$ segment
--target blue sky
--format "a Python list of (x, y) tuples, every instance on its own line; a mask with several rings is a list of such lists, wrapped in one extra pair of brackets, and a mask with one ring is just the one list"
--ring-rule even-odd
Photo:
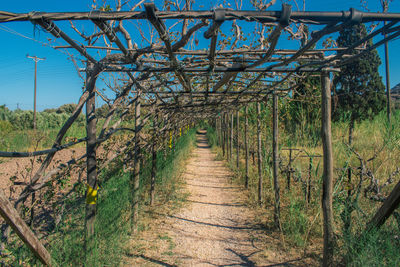
[[(11, 109), (15, 109), (17, 105), (22, 109), (33, 109), (33, 86), (34, 62), (26, 57), (27, 54), (46, 58), (46, 60), (38, 62), (38, 87), (37, 100), (38, 110), (57, 107), (66, 103), (76, 103), (82, 91), (82, 80), (78, 76), (74, 66), (65, 53), (54, 49), (32, 39), (46, 41), (46, 37), (51, 37), (46, 33), (35, 30), (30, 22), (0, 23), (0, 81), (0, 105), (5, 104)], [(34, 11), (58, 12), (65, 11), (89, 11), (92, 1), (82, 0), (56, 1), (26, 0), (20, 1), (1, 1), (0, 10), (19, 13)], [(334, 1), (308, 0), (305, 5), (307, 11), (334, 11), (349, 10), (350, 6), (361, 10), (362, 7), (359, 0), (338, 0)], [(400, 40), (395, 40), (389, 43), (391, 82), (392, 87), (400, 82)], [(197, 0), (197, 7), (204, 9), (211, 9), (226, 1), (204, 1)], [(381, 11), (379, 0), (368, 0), (368, 7), (372, 12)], [(389, 12), (400, 12), (400, 0), (395, 0), (390, 4)], [(278, 0), (269, 10), (279, 10), (282, 2)], [(66, 32), (69, 25), (64, 22), (56, 22)], [(383, 60), (383, 46), (378, 50)], [(249, 6), (248, 1), (244, 1), (244, 9)], [(382, 64), (380, 71), (383, 76), (384, 69)], [(66, 44), (59, 40), (58, 44)], [(302, 1), (297, 2), (302, 6)], [(292, 1), (284, 1), (292, 4)]]

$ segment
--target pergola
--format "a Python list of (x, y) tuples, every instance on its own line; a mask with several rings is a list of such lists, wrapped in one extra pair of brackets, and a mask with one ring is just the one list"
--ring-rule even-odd
[[(321, 75), (323, 160), (324, 164), (322, 205), (324, 221), (324, 266), (332, 264), (334, 235), (332, 227), (333, 218), (332, 199), (333, 164), (331, 132), (331, 84), (330, 73), (340, 71), (341, 66), (347, 64), (400, 35), (399, 13), (378, 13), (362, 12), (355, 9), (338, 12), (314, 12), (292, 11), (290, 5), (284, 4), (281, 11), (247, 11), (218, 8), (210, 11), (181, 10), (177, 11), (158, 11), (154, 3), (145, 3), (143, 11), (101, 11), (56, 13), (36, 12), (20, 14), (0, 11), (0, 23), (19, 21), (29, 21), (39, 26), (54, 37), (63, 41), (65, 45), (54, 47), (58, 49), (76, 50), (87, 64), (78, 70), (86, 75), (85, 89), (73, 114), (60, 131), (51, 149), (34, 152), (0, 152), (1, 157), (22, 157), (47, 154), (47, 158), (28, 186), (24, 189), (15, 206), (43, 186), (52, 177), (44, 174), (56, 152), (79, 142), (87, 141), (87, 180), (89, 191), (97, 188), (97, 177), (96, 146), (119, 130), (133, 131), (136, 135), (118, 153), (131, 153), (134, 159), (133, 174), (133, 223), (137, 218), (137, 193), (139, 178), (139, 159), (141, 149), (155, 146), (155, 138), (143, 146), (139, 133), (152, 114), (158, 116), (158, 124), (153, 125), (157, 136), (165, 136), (173, 130), (206, 118), (215, 118), (220, 134), (227, 123), (225, 119), (227, 112), (234, 112), (250, 103), (266, 101), (271, 96), (274, 101), (274, 173), (275, 189), (280, 190), (277, 181), (277, 108), (278, 96), (287, 96), (298, 87), (298, 80), (313, 75)], [(119, 92), (111, 103), (109, 113), (100, 134), (96, 136), (95, 102), (97, 77), (104, 72), (123, 73)], [(256, 23), (269, 30), (267, 38), (263, 37), (257, 45), (250, 46), (244, 45), (240, 38), (241, 30), (234, 27), (237, 42), (229, 49), (221, 45), (223, 25), (237, 21), (244, 24)], [(355, 24), (383, 22), (351, 46), (325, 48), (318, 45), (331, 35)], [(132, 32), (127, 31), (121, 23), (134, 20), (148, 21), (157, 34), (150, 45), (139, 47), (132, 42)], [(62, 145), (63, 136), (80, 113), (86, 103), (87, 137), (72, 143)], [(92, 22), (99, 31), (92, 35), (86, 35), (74, 28), (82, 40), (77, 41), (58, 26), (57, 21)], [(380, 222), (389, 216), (394, 205), (400, 202), (399, 186), (397, 186), (390, 201), (384, 203), (375, 220)], [(118, 128), (119, 123), (133, 106), (135, 111), (135, 129)], [(95, 215), (95, 203), (86, 203), (87, 234), (92, 235)], [(41, 244), (32, 234), (28, 239), (29, 230), (20, 220), (20, 230), (15, 230), (30, 244)], [(299, 39), (297, 46), (289, 49), (278, 45), (288, 32), (295, 38)], [(42, 246), (36, 246), (36, 255), (45, 263), (50, 265), (49, 255)], [(2, 209), (2, 214), (14, 228), (19, 229), (15, 219), (18, 215)], [(110, 125), (116, 109), (122, 105), (124, 109), (120, 119), (115, 125)], [(182, 32), (177, 34), (169, 29), (176, 24), (182, 24)], [(151, 109), (147, 116), (141, 116), (142, 106)], [(101, 37), (105, 38), (101, 46), (94, 42)], [(135, 144), (133, 152), (126, 148), (133, 143)], [(279, 193), (276, 198), (276, 209), (279, 209)], [(305, 28), (316, 29), (310, 35)], [(297, 28), (297, 32), (287, 31), (291, 27)], [(8, 200), (4, 198), (1, 202), (5, 205)], [(194, 41), (195, 35), (202, 40)]]

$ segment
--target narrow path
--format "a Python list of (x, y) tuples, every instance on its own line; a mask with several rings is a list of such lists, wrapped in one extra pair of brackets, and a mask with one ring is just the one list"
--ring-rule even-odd
[(125, 266), (165, 266), (169, 267), (182, 266), (316, 266), (315, 261), (310, 261), (300, 256), (301, 252), (295, 249), (288, 251), (284, 249), (279, 237), (276, 233), (269, 231), (259, 224), (260, 220), (265, 223), (265, 211), (256, 211), (245, 205), (247, 197), (242, 187), (231, 183), (232, 172), (224, 165), (224, 161), (218, 161), (208, 144), (205, 131), (201, 131), (197, 136), (197, 145), (187, 162), (183, 178), (186, 184), (185, 191), (189, 193), (188, 202), (177, 214), (168, 214), (162, 211), (157, 213), (147, 231), (142, 232), (139, 238), (131, 243), (127, 257), (123, 259)]
[(198, 145), (186, 167), (185, 178), (190, 195), (188, 199), (190, 205), (179, 213), (171, 217), (171, 232), (176, 245), (175, 253), (179, 258), (182, 266), (255, 266), (255, 262), (251, 261), (251, 256), (261, 251), (254, 243), (254, 236), (261, 227), (254, 225), (253, 216), (246, 206), (242, 205), (243, 199), (242, 188), (230, 183), (232, 173), (224, 166), (224, 162), (215, 160), (215, 156), (208, 145), (205, 132), (201, 132), (197, 138)]

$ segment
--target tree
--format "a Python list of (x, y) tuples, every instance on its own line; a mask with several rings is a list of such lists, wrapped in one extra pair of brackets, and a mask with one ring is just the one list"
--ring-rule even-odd
[(96, 112), (96, 117), (99, 118), (106, 118), (110, 109), (110, 108), (108, 104), (104, 104), (99, 108), (97, 108), (95, 112)]
[[(371, 118), (383, 109), (385, 104), (385, 88), (383, 84), (382, 79), (378, 72), (378, 68), (381, 63), (380, 57), (375, 49), (352, 61), (348, 64), (341, 67), (341, 72), (334, 78), (334, 88), (335, 98), (333, 119), (337, 120), (342, 118), (343, 113), (349, 115), (349, 142), (351, 145), (352, 139), (352, 134), (355, 122)], [(348, 47), (366, 36), (367, 32), (364, 24), (356, 24), (351, 27), (347, 27), (340, 31), (337, 43), (339, 47)], [(366, 42), (366, 47), (371, 47), (372, 41)], [(355, 49), (352, 54), (358, 53)]]
[(297, 88), (293, 91), (292, 100), (287, 106), (288, 110), (285, 120), (286, 126), (289, 131), (293, 133), (293, 138), (308, 139), (306, 136), (319, 140), (320, 128), (321, 107), (320, 98), (320, 89), (321, 85), (319, 77), (313, 75), (305, 78), (296, 78)]
[(64, 113), (71, 114), (75, 109), (77, 105), (73, 103), (69, 103), (71, 104), (64, 104), (59, 107), (56, 111), (56, 113), (60, 113), (58, 114)]

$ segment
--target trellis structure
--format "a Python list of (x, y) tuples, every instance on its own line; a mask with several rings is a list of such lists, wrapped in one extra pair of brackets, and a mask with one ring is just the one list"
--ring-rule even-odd
[[(29, 21), (67, 43), (55, 49), (75, 49), (87, 64), (80, 71), (86, 74), (85, 89), (72, 116), (61, 129), (51, 149), (34, 152), (0, 152), (1, 157), (24, 157), (36, 155), (48, 155), (41, 167), (34, 176), (31, 184), (24, 189), (15, 203), (16, 207), (60, 171), (62, 166), (44, 174), (56, 152), (80, 142), (86, 142), (87, 171), (88, 199), (97, 187), (97, 174), (99, 167), (96, 160), (96, 147), (118, 131), (127, 130), (135, 133), (135, 137), (115, 154), (127, 153), (134, 158), (132, 177), (133, 211), (131, 220), (134, 226), (137, 219), (140, 151), (146, 147), (158, 149), (151, 145), (160, 137), (166, 138), (172, 131), (206, 118), (215, 118), (220, 140), (227, 155), (232, 155), (233, 113), (249, 103), (266, 101), (271, 95), (274, 105), (273, 157), (275, 196), (275, 221), (279, 220), (279, 193), (277, 156), (278, 152), (278, 117), (277, 110), (278, 96), (288, 96), (298, 86), (293, 80), (320, 73), (322, 84), (322, 136), (324, 165), (322, 202), (324, 223), (324, 266), (331, 266), (333, 261), (333, 248), (334, 244), (332, 198), (333, 162), (331, 132), (331, 86), (330, 73), (340, 71), (340, 67), (400, 35), (400, 26), (395, 26), (400, 19), (399, 13), (375, 13), (361, 12), (354, 9), (340, 12), (314, 12), (292, 11), (290, 5), (283, 5), (281, 11), (247, 11), (227, 9), (217, 9), (210, 11), (193, 11), (188, 8), (178, 11), (158, 11), (153, 3), (145, 3), (143, 11), (125, 11), (107, 12), (100, 11), (57, 13), (34, 12), (21, 14), (0, 11), (0, 22)], [(110, 104), (110, 110), (99, 136), (96, 136), (95, 102), (96, 90), (96, 81), (100, 74), (105, 72), (122, 73), (119, 92)], [(221, 27), (236, 21), (245, 24), (255, 23), (269, 29), (267, 41), (262, 34), (259, 45), (245, 46), (240, 39), (240, 32), (236, 31), (236, 41), (229, 50), (221, 46)], [(328, 48), (317, 47), (319, 43), (346, 27), (359, 23), (386, 22), (372, 30), (368, 35), (350, 47)], [(133, 20), (148, 21), (159, 36), (147, 47), (138, 47), (133, 44), (131, 33), (121, 23)], [(87, 138), (67, 144), (61, 144), (65, 133), (81, 112), (86, 103)], [(91, 21), (99, 31), (88, 37), (73, 27), (81, 40), (77, 41), (57, 26), (56, 21)], [(86, 207), (86, 232), (89, 238), (92, 234), (96, 211), (96, 203), (88, 201)], [(154, 134), (144, 146), (139, 132), (154, 113), (159, 118), (154, 121)], [(278, 42), (288, 32), (302, 41), (295, 48), (287, 49), (278, 46)], [(132, 108), (135, 114), (135, 129), (118, 128), (121, 121)], [(116, 109), (123, 105), (122, 117), (115, 124), (110, 125)], [(202, 36), (200, 43), (208, 49), (198, 49), (201, 45), (193, 45), (195, 35)], [(178, 23), (182, 23), (182, 32), (177, 34), (169, 29)], [(399, 203), (400, 199), (398, 191), (391, 199), (391, 208)], [(246, 177), (248, 177), (248, 144), (245, 136), (246, 160)], [(316, 30), (310, 33), (298, 30), (305, 25)], [(48, 256), (39, 254), (40, 260), (49, 265)], [(95, 39), (104, 37), (103, 45), (95, 45)], [(150, 110), (145, 117), (141, 115), (142, 108)], [(382, 213), (381, 218), (386, 218), (391, 211)], [(297, 29), (296, 34), (288, 30), (291, 26)], [(232, 112), (231, 127), (227, 116)], [(231, 139), (228, 132), (222, 129), (231, 128)], [(128, 149), (134, 143), (134, 151)], [(261, 143), (258, 129), (258, 143)], [(366, 47), (366, 42), (374, 42)]]

